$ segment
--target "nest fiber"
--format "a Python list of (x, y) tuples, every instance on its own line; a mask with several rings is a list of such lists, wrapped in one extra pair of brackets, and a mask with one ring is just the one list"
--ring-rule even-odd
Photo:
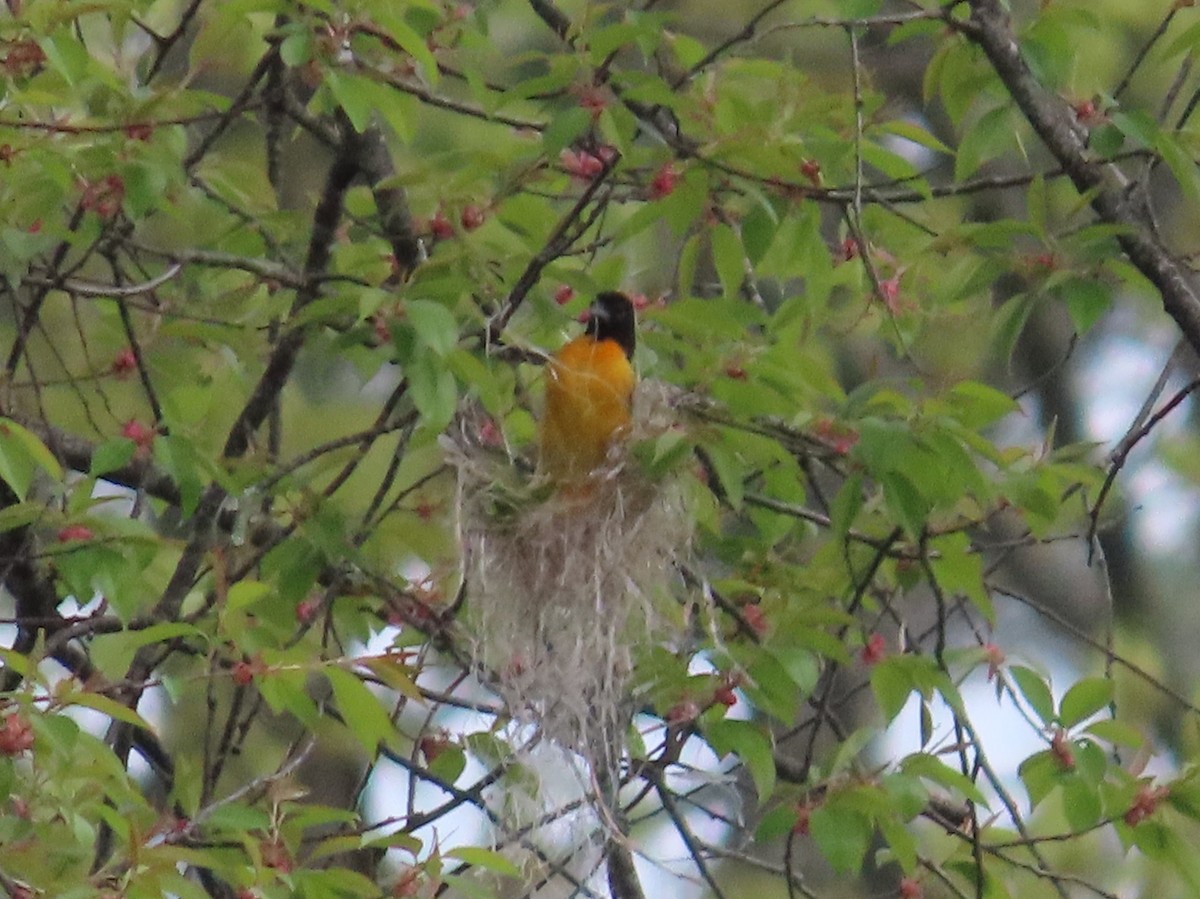
[(627, 699), (637, 650), (672, 636), (677, 618), (670, 596), (676, 576), (674, 563), (687, 548), (691, 526), (676, 479), (651, 480), (625, 452), (625, 446), (663, 433), (673, 419), (663, 388), (642, 384), (635, 399), (634, 421), (627, 441), (614, 448), (605, 467), (578, 489), (553, 489), (519, 474), (509, 458), (470, 444), (465, 435), (474, 429), (464, 424), (449, 456), (458, 469), (460, 517), (475, 660), (517, 722), (536, 724), (544, 738), (612, 769), (632, 710)]

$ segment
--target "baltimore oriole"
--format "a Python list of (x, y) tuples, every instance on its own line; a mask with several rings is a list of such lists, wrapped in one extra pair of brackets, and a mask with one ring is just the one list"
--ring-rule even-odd
[(543, 472), (559, 483), (579, 482), (604, 463), (613, 442), (630, 423), (636, 377), (631, 361), (636, 344), (634, 307), (628, 297), (618, 292), (604, 292), (590, 305), (584, 334), (567, 342), (548, 362), (545, 409), (541, 426), (540, 458)]

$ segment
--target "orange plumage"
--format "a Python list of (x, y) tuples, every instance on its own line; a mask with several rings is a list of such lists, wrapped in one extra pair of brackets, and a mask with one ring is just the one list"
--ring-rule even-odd
[(546, 368), (546, 402), (541, 427), (541, 463), (544, 473), (558, 482), (579, 482), (604, 463), (614, 440), (619, 438), (630, 422), (636, 377), (631, 361), (635, 341), (633, 307), (627, 297), (617, 293), (603, 293), (590, 309), (586, 333), (568, 342), (552, 357)]

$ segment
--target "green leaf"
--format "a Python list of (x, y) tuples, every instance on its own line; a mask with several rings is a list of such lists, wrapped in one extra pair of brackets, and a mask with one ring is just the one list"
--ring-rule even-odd
[(383, 26), (395, 41), (420, 66), (422, 78), (431, 86), (437, 86), (440, 76), (438, 63), (425, 37), (412, 28), (405, 19), (403, 13), (404, 8), (411, 4), (399, 4), (395, 5), (380, 3), (372, 6), (372, 16), (376, 24)]
[(1100, 784), (1108, 773), (1110, 756), (1105, 749), (1093, 740), (1083, 738), (1070, 741), (1076, 762), (1075, 773), (1094, 786)]
[[(354, 811), (350, 809), (333, 807), (317, 803), (306, 802), (289, 809), (287, 818), (290, 825), (305, 829), (330, 825), (357, 825), (362, 823), (360, 816)], [(356, 842), (361, 845), (361, 835), (355, 834), (354, 838)]]
[(782, 721), (790, 720), (795, 715), (797, 704), (805, 697), (796, 688), (792, 675), (768, 648), (752, 644), (741, 644), (735, 648), (731, 647), (731, 653), (748, 674), (748, 682), (742, 688), (748, 700), (757, 708), (766, 714)]
[(79, 82), (86, 78), (92, 61), (91, 54), (78, 40), (73, 39), (66, 30), (60, 29), (54, 36), (41, 42), (41, 46), (46, 55), (47, 60), (72, 87), (77, 86)]
[(1047, 525), (1052, 524), (1059, 512), (1058, 497), (1057, 492), (1040, 471), (1019, 472), (1005, 481), (1005, 491), (1012, 502), (1026, 513), (1028, 523), (1035, 526), (1042, 524)]
[(1106, 122), (1093, 128), (1090, 134), (1090, 148), (1097, 158), (1111, 158), (1121, 151), (1125, 144), (1125, 137), (1121, 130), (1110, 122)]
[(764, 323), (764, 317), (757, 309), (735, 296), (731, 298), (702, 299), (691, 297), (683, 298), (656, 312), (653, 318), (680, 336), (700, 343), (729, 341), (730, 335), (738, 335)]
[(552, 118), (542, 133), (542, 147), (547, 156), (557, 159), (559, 153), (570, 144), (591, 125), (591, 116), (587, 111), (576, 105), (565, 109)]
[(139, 217), (147, 215), (160, 208), (168, 189), (169, 180), (176, 173), (157, 166), (130, 162), (121, 168), (121, 175), (124, 181), (125, 193), (124, 206), (131, 216)]
[(454, 784), (462, 774), (466, 765), (466, 756), (462, 748), (452, 743), (442, 748), (428, 766), (428, 771), (434, 777), (448, 784)]
[(809, 823), (810, 831), (825, 859), (838, 874), (856, 874), (860, 869), (874, 832), (874, 828), (869, 818), (858, 811), (834, 808), (827, 804), (812, 811)]
[(986, 808), (988, 804), (985, 796), (973, 780), (936, 757), (927, 753), (916, 753), (906, 757), (901, 763), (900, 767), (905, 774), (922, 778), (950, 790), (966, 799)]
[(954, 410), (955, 417), (965, 426), (978, 430), (994, 423), (1009, 414), (1019, 411), (1019, 404), (1009, 395), (991, 386), (974, 381), (962, 381), (954, 385), (948, 393), (948, 399)]
[(919, 777), (911, 776), (907, 773), (895, 772), (884, 775), (880, 780), (880, 784), (884, 789), (893, 805), (895, 814), (903, 821), (910, 821), (922, 813), (928, 806), (930, 792)]
[(390, 743), (395, 735), (395, 728), (388, 713), (380, 701), (354, 674), (337, 667), (330, 667), (324, 671), (331, 686), (343, 721), (367, 752), (373, 756), (380, 745)]
[(1063, 697), (1060, 704), (1059, 719), (1062, 725), (1067, 728), (1073, 727), (1107, 706), (1113, 698), (1114, 685), (1111, 679), (1096, 677), (1082, 680), (1074, 684)]
[(761, 261), (769, 249), (779, 226), (779, 218), (771, 204), (764, 199), (754, 205), (741, 222), (741, 238), (747, 258), (754, 264)]
[(358, 838), (361, 847), (381, 847), (402, 849), (409, 854), (415, 856), (422, 850), (424, 844), (422, 840), (402, 830), (389, 833), (385, 832), (380, 834), (369, 831)]
[(306, 30), (295, 30), (280, 43), (280, 57), (284, 63), (290, 67), (297, 67), (308, 62), (312, 55), (312, 34)]
[(505, 394), (502, 388), (503, 378), (493, 367), (487, 364), (474, 354), (464, 349), (454, 349), (446, 357), (447, 366), (468, 392), (477, 397), (489, 414), (498, 418), (504, 415)]
[(362, 659), (361, 664), (389, 688), (403, 695), (413, 702), (424, 705), (425, 700), (414, 679), (414, 672), (399, 655), (390, 654)]
[(871, 673), (871, 683), (883, 711), (891, 721), (911, 696), (917, 694), (928, 701), (936, 691), (952, 709), (961, 709), (961, 702), (953, 683), (932, 657), (906, 653), (887, 657), (873, 666)]
[(870, 675), (870, 683), (886, 723), (891, 723), (903, 708), (914, 691), (914, 687), (906, 672), (891, 659), (885, 659), (871, 668)]
[(1047, 681), (1040, 675), (1027, 667), (1015, 665), (1007, 669), (1018, 690), (1044, 725), (1051, 725), (1055, 720), (1053, 698)]
[(428, 425), (433, 429), (439, 431), (449, 423), (453, 416), (457, 403), (458, 396), (456, 379), (444, 361), (433, 353), (421, 353), (416, 355), (404, 369), (413, 403)]
[(772, 645), (765, 648), (787, 672), (795, 686), (799, 689), (800, 698), (810, 695), (815, 688), (821, 673), (821, 663), (817, 655), (807, 649), (796, 647)]
[(963, 180), (976, 172), (983, 163), (1000, 155), (1011, 146), (1014, 129), (1013, 113), (1011, 107), (1006, 104), (991, 109), (966, 128), (956, 153), (954, 176), (956, 180)]
[(745, 765), (753, 781), (760, 800), (764, 802), (770, 797), (775, 785), (776, 772), (771, 739), (761, 726), (751, 721), (724, 719), (704, 725), (704, 734), (714, 752), (720, 756), (734, 752)]
[(311, 729), (317, 727), (322, 716), (307, 689), (307, 674), (303, 671), (280, 669), (268, 669), (262, 676), (255, 679), (255, 684), (263, 698), (276, 714), (286, 712), (294, 716), (305, 726)]
[(732, 229), (723, 223), (719, 223), (711, 230), (711, 239), (714, 265), (721, 283), (724, 297), (738, 297), (745, 278), (745, 257), (740, 239)]
[(610, 54), (635, 41), (640, 29), (633, 23), (626, 21), (620, 21), (615, 24), (593, 29), (587, 33), (587, 47), (589, 56), (594, 65), (600, 66)]
[(865, 501), (863, 493), (863, 475), (859, 472), (854, 472), (848, 477), (835, 496), (831, 508), (831, 523), (832, 533), (840, 539), (844, 539), (852, 526)]
[(458, 338), (458, 324), (450, 310), (439, 303), (427, 300), (412, 300), (406, 302), (404, 306), (405, 317), (412, 325), (420, 342), (440, 357), (444, 357), (456, 346)]
[(232, 585), (227, 592), (226, 601), (226, 608), (229, 612), (245, 609), (265, 599), (273, 593), (270, 585), (261, 581), (243, 580)]
[(1108, 311), (1112, 302), (1112, 291), (1104, 284), (1091, 279), (1079, 278), (1072, 278), (1057, 288), (1056, 292), (1062, 297), (1077, 333), (1084, 334)]
[(272, 825), (271, 818), (265, 810), (251, 807), (243, 804), (226, 802), (228, 803), (218, 804), (204, 818), (205, 825), (219, 832), (244, 833), (260, 830), (266, 832)]
[(772, 808), (762, 816), (755, 831), (755, 841), (762, 843), (771, 841), (791, 832), (797, 821), (797, 812), (795, 806), (786, 804)]
[(60, 700), (66, 705), (80, 706), (92, 709), (114, 720), (130, 724), (153, 734), (154, 730), (146, 720), (134, 710), (106, 696), (81, 690), (72, 692)]
[(652, 440), (636, 444), (632, 448), (640, 465), (652, 480), (658, 481), (668, 473), (679, 469), (684, 462), (690, 461), (693, 457), (694, 445), (679, 431), (670, 431)]
[(670, 47), (673, 51), (679, 65), (686, 69), (695, 66), (706, 56), (708, 49), (702, 42), (681, 32), (672, 32), (668, 34)]
[(123, 667), (127, 666), (137, 649), (143, 646), (183, 637), (205, 637), (202, 631), (193, 625), (183, 622), (161, 622), (139, 630), (127, 630), (98, 637), (97, 641), (103, 648), (106, 660), (111, 663), (114, 653), (121, 658)]
[(278, 544), (263, 560), (262, 575), (274, 584), (280, 600), (280, 605), (289, 607), (289, 611), (307, 595), (315, 583), (324, 563), (322, 555), (310, 541), (301, 539), (294, 539)]
[(370, 123), (375, 109), (373, 83), (362, 76), (330, 68), (325, 70), (323, 83), (329, 90), (356, 130), (362, 132)]
[(871, 130), (897, 136), (937, 152), (953, 156), (953, 150), (926, 129), (915, 123), (902, 120), (894, 120), (884, 123)]
[(874, 728), (864, 726), (855, 730), (841, 741), (828, 765), (828, 776), (833, 776), (849, 770), (853, 767), (868, 744), (877, 737), (877, 732)]
[(907, 476), (897, 471), (889, 471), (880, 475), (879, 480), (884, 492), (885, 503), (897, 522), (902, 525), (909, 537), (917, 538), (923, 531), (932, 506)]
[(1103, 808), (1100, 795), (1096, 786), (1079, 777), (1069, 777), (1064, 780), (1062, 798), (1064, 813), (1069, 825), (1073, 830), (1083, 832), (1093, 827), (1101, 820)]
[(917, 864), (918, 850), (916, 838), (911, 831), (900, 822), (888, 816), (878, 816), (877, 821), (879, 828), (888, 844), (891, 854), (904, 872), (909, 873), (915, 870)]
[(1114, 110), (1109, 113), (1109, 118), (1113, 125), (1127, 137), (1139, 143), (1146, 148), (1153, 148), (1157, 146), (1161, 132), (1160, 127), (1153, 117), (1143, 110), (1131, 109), (1127, 110)]
[[(978, 899), (1013, 899), (1013, 895), (1009, 890), (1004, 878), (991, 867), (985, 864), (982, 868), (983, 887)], [(945, 868), (959, 877), (963, 883), (974, 884), (979, 877), (980, 869), (975, 860), (968, 856), (948, 859), (944, 864)], [(1004, 874), (1008, 873), (1008, 869), (1002, 869)]]
[(497, 899), (497, 892), (489, 885), (482, 882), (477, 878), (471, 875), (460, 875), (452, 873), (440, 875), (441, 882), (452, 891), (452, 895), (461, 896), (465, 899)]
[(1047, 10), (1046, 14), (1036, 18), (1021, 36), (1021, 51), (1038, 81), (1052, 89), (1060, 89), (1070, 70), (1070, 59), (1077, 51), (1077, 46), (1072, 40), (1072, 35), (1063, 16), (1054, 16), (1054, 10)]
[(863, 162), (877, 170), (884, 176), (892, 180), (906, 182), (906, 186), (928, 196), (929, 187), (925, 179), (919, 177), (919, 170), (905, 157), (873, 142), (863, 142), (862, 147)]
[[(692, 166), (685, 171), (671, 194), (653, 204), (658, 214), (669, 226), (676, 235), (685, 235), (709, 205), (709, 178), (707, 173), (701, 166)], [(684, 296), (690, 296), (690, 290), (680, 294)], [(693, 236), (699, 238), (699, 234)]]
[(990, 595), (984, 583), (984, 561), (980, 554), (973, 552), (970, 539), (966, 533), (953, 533), (940, 538), (932, 542), (938, 554), (930, 560), (930, 566), (939, 585), (946, 594), (967, 597), (989, 621), (994, 623), (994, 610)]
[(1023, 332), (1037, 301), (1034, 295), (1026, 293), (1018, 293), (1008, 299), (992, 319), (992, 342), (998, 358), (1010, 363), (1014, 355), (1017, 343)]
[(136, 446), (133, 441), (127, 438), (119, 438), (99, 444), (94, 451), (89, 472), (92, 476), (100, 477), (107, 473), (122, 467), (131, 461), (136, 450)]
[(0, 509), (0, 533), (4, 533), (18, 528), (25, 527), (45, 517), (46, 511), (44, 506), (35, 502), (20, 502), (13, 505)]
[(378, 885), (363, 875), (342, 865), (337, 865), (327, 870), (298, 869), (288, 874), (288, 879), (295, 888), (289, 894), (307, 899), (379, 899), (380, 893)]
[(1028, 757), (1019, 765), (1018, 772), (1030, 797), (1031, 808), (1036, 808), (1060, 783), (1064, 774), (1059, 763), (1049, 750), (1045, 750)]
[(442, 857), (451, 858), (456, 858), (472, 866), (481, 868), (508, 877), (519, 878), (523, 876), (522, 872), (513, 862), (497, 851), (474, 847), (461, 847), (444, 852)]
[(1040, 173), (1032, 179), (1026, 192), (1026, 207), (1028, 211), (1027, 216), (1035, 236), (1043, 243), (1048, 239), (1046, 221), (1048, 209), (1048, 200), (1045, 179)]
[(1145, 738), (1142, 732), (1135, 726), (1124, 721), (1112, 719), (1101, 719), (1090, 724), (1085, 728), (1084, 732), (1112, 744), (1129, 748), (1139, 748), (1145, 744)]
[(28, 678), (34, 673), (35, 667), (32, 661), (26, 656), (12, 649), (0, 648), (0, 661), (5, 669), (9, 669), (24, 678)]
[(932, 714), (929, 701), (922, 699), (919, 710), (919, 745), (922, 747), (928, 746), (933, 737), (933, 723)]
[(744, 501), (744, 489), (745, 467), (735, 454), (720, 443), (714, 441), (701, 448), (702, 455), (710, 463), (722, 490), (726, 501), (732, 509), (740, 509)]
[(0, 417), (0, 476), (18, 495), (19, 499), (25, 499), (38, 467), (49, 475), (56, 481), (61, 481), (64, 475), (61, 465), (45, 445), (32, 432), (10, 419)]
[[(1196, 22), (1181, 32), (1171, 41), (1164, 46), (1160, 45), (1156, 47), (1156, 51), (1153, 55), (1158, 62), (1165, 62), (1182, 53), (1200, 48), (1200, 22)], [(1173, 9), (1183, 8), (1180, 6)]]
[(203, 490), (209, 481), (209, 476), (218, 476), (210, 460), (204, 456), (191, 440), (176, 433), (172, 433), (156, 438), (153, 448), (154, 459), (172, 476), (178, 488), (180, 496), (180, 510), (184, 516), (190, 516), (198, 505)]

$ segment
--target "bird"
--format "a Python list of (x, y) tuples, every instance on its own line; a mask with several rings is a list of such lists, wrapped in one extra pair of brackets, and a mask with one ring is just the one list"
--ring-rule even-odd
[(637, 344), (634, 306), (625, 294), (613, 291), (599, 293), (589, 308), (584, 333), (570, 340), (551, 356), (547, 364), (545, 405), (540, 432), (540, 464), (542, 473), (552, 481), (561, 484), (584, 484), (603, 465), (614, 442), (627, 433), (632, 414), (633, 394), (638, 380), (631, 361)]

